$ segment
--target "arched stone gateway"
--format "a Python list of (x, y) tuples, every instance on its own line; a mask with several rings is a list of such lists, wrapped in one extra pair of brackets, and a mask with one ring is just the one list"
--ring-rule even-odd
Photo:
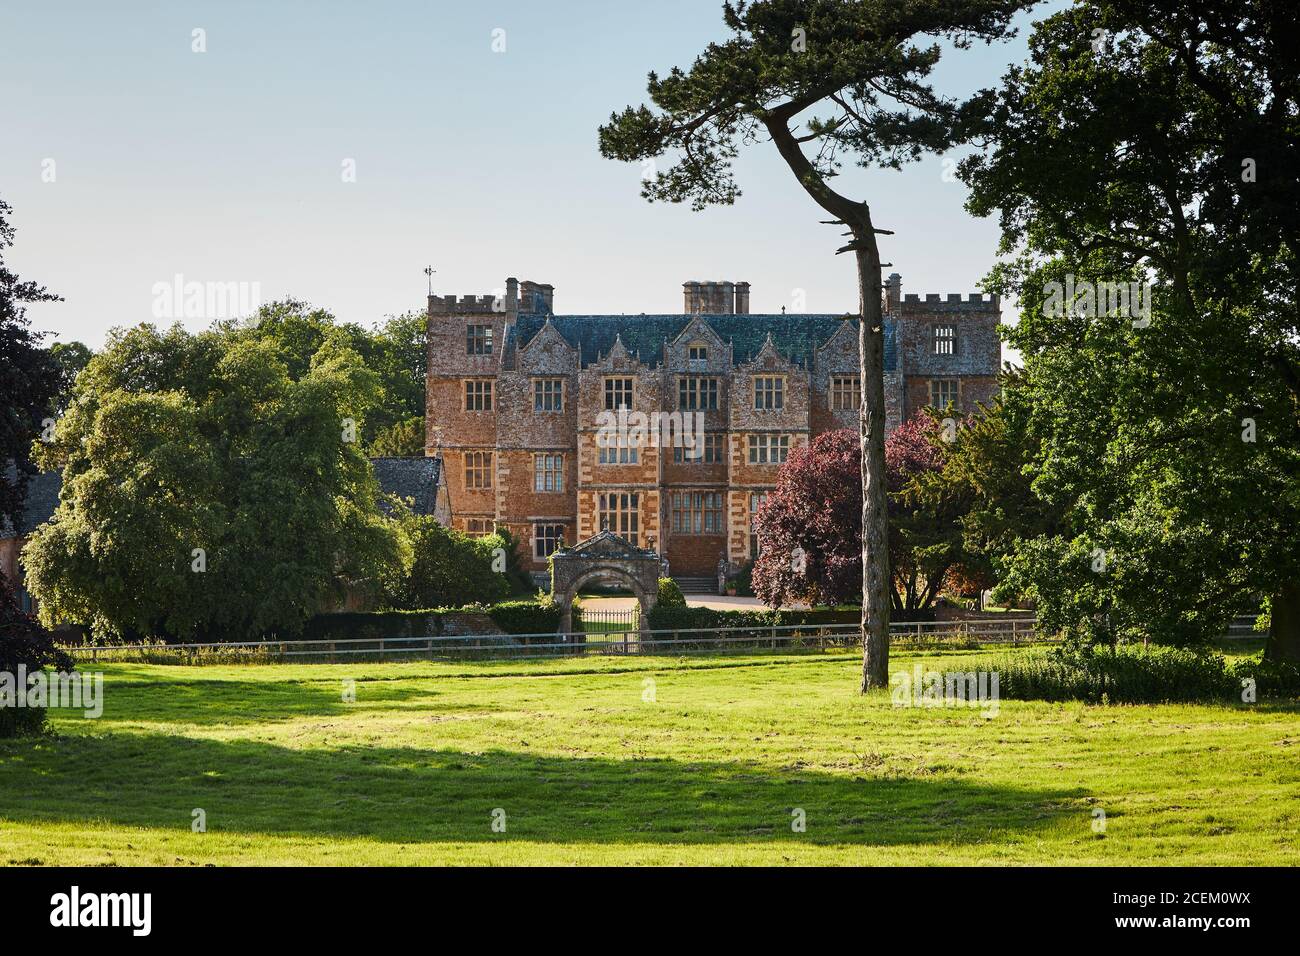
[(647, 612), (656, 604), (661, 564), (661, 557), (656, 551), (640, 548), (606, 529), (570, 548), (557, 551), (551, 556), (552, 596), (562, 609), (560, 632), (566, 634), (572, 631), (572, 602), (583, 584), (597, 577), (613, 578), (630, 587), (640, 603), (638, 627), (642, 632), (648, 630)]

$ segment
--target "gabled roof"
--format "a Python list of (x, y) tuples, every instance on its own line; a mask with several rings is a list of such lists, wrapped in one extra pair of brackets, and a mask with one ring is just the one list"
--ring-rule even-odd
[[(27, 484), (25, 501), (23, 511), (19, 519), (16, 533), (8, 518), (0, 522), (0, 538), (10, 538), (28, 535), (43, 523), (49, 521), (58, 505), (62, 479), (61, 472), (56, 470), (44, 472), (31, 476)], [(5, 479), (12, 481), (12, 468)]]
[[(420, 515), (434, 515), (437, 503), (438, 484), (442, 480), (441, 457), (382, 457), (370, 459), (382, 492), (410, 500), (413, 513)], [(381, 510), (387, 510), (387, 506), (381, 502)]]
[[(812, 363), (817, 349), (831, 339), (844, 321), (855, 322), (856, 316), (824, 314), (728, 314), (698, 316), (725, 342), (730, 342), (733, 348), (733, 361), (738, 365), (751, 361), (760, 351), (769, 333), (777, 350), (795, 364)], [(580, 348), (583, 366), (588, 366), (609, 352), (618, 337), (628, 352), (650, 367), (662, 364), (664, 340), (674, 341), (696, 316), (685, 314), (666, 315), (573, 315), (548, 317), (554, 327), (574, 348)], [(507, 348), (528, 342), (541, 331), (548, 316), (520, 315), (508, 339)], [(897, 359), (895, 327), (893, 320), (885, 319), (885, 370), (895, 371)]]
[(660, 555), (653, 550), (641, 548), (607, 529), (603, 529), (593, 536), (568, 548), (562, 549), (556, 553), (565, 557), (575, 557), (593, 559), (643, 559), (659, 561)]

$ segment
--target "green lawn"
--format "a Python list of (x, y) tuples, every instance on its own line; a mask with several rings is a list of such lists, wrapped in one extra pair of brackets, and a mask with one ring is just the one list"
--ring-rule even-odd
[[(837, 654), (781, 657), (580, 659), (531, 662), (179, 667), (105, 664), (105, 714), (97, 721), (59, 712), (53, 738), (0, 742), (0, 863), (87, 864), (743, 863), (858, 864), (1297, 864), (1300, 857), (1300, 705), (1099, 707), (1004, 701), (992, 720), (974, 710), (894, 709), (887, 693), (857, 696), (855, 659)], [(942, 670), (980, 655), (954, 652), (925, 659)], [(192, 809), (206, 810), (208, 833), (191, 833)], [(792, 832), (792, 808), (806, 812), (806, 833)], [(342, 679), (355, 679), (356, 703), (343, 702)], [(1106, 832), (1094, 833), (1094, 808), (1106, 812)], [(505, 811), (506, 832), (491, 829), (495, 808)], [(908, 668), (916, 658), (900, 652), (895, 665)]]

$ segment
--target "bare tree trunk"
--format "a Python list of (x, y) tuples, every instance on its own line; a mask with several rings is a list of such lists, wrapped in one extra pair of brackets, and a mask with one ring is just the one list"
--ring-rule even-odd
[(863, 206), (863, 223), (850, 223), (855, 242), (860, 294), (860, 373), (862, 389), (860, 419), (862, 487), (862, 553), (863, 571), (861, 632), (863, 651), (861, 692), (888, 686), (889, 627), (891, 586), (889, 569), (885, 451), (884, 333), (881, 292), (881, 268), (877, 244), (869, 213)]
[(1271, 616), (1269, 637), (1265, 647), (1264, 660), (1300, 664), (1300, 581), (1293, 579), (1271, 597), (1270, 608)]
[(861, 630), (863, 649), (862, 691), (888, 686), (888, 645), (892, 587), (889, 573), (886, 480), (884, 448), (885, 411), (884, 388), (884, 336), (881, 295), (881, 266), (876, 236), (868, 206), (833, 191), (803, 153), (787, 122), (817, 99), (808, 100), (796, 100), (768, 112), (763, 121), (781, 155), (801, 185), (819, 206), (849, 228), (854, 241), (837, 252), (853, 251), (856, 257), (860, 296), (860, 373), (862, 388), (860, 419), (863, 490), (862, 513), (863, 596)]

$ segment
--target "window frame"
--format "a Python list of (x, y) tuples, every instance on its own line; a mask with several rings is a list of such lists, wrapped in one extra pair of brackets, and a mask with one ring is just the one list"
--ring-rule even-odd
[(784, 397), (786, 376), (782, 375), (763, 374), (753, 376), (753, 385), (752, 389), (754, 410), (758, 412), (779, 412), (784, 410)]
[(832, 375), (830, 379), (830, 387), (831, 409), (835, 411), (858, 411), (861, 407), (861, 374), (845, 374), (843, 375)]
[(699, 489), (672, 490), (669, 501), (671, 533), (691, 536), (720, 536), (726, 534), (724, 492)]
[(788, 459), (791, 448), (791, 435), (787, 433), (752, 433), (747, 436), (747, 462), (751, 465), (767, 466), (784, 464)]
[(932, 354), (938, 356), (956, 356), (957, 329), (955, 325), (946, 324), (934, 324), (932, 335)]
[[(495, 533), (495, 519), (476, 517), (470, 517), (465, 519), (465, 523), (466, 527), (463, 533), (472, 538), (480, 538), (488, 536)], [(474, 525), (482, 526), (477, 528)]]
[[(639, 547), (639, 491), (603, 491), (597, 493), (597, 527), (601, 530), (608, 530)], [(611, 501), (615, 507), (610, 507)], [(615, 520), (611, 522), (611, 515)]]
[[(560, 548), (565, 539), (566, 525), (561, 523), (545, 522), (534, 522), (533, 527), (533, 555), (535, 560), (545, 561)], [(551, 545), (550, 550), (544, 550), (547, 544)]]
[(473, 356), (493, 355), (494, 341), (494, 330), (492, 324), (476, 323), (466, 323), (466, 355)]
[[(620, 407), (625, 407), (630, 410), (634, 407), (636, 394), (636, 381), (634, 377), (628, 376), (605, 376), (603, 380), (603, 406), (605, 411), (617, 411)], [(626, 392), (626, 405), (617, 404), (620, 395)], [(614, 388), (616, 384), (623, 387)]]
[[(950, 404), (955, 409), (959, 408), (960, 398), (960, 380), (955, 377), (936, 377), (928, 380), (930, 407), (940, 411), (945, 410)], [(947, 386), (951, 386), (951, 401), (938, 404), (938, 392), (948, 392)]]
[(719, 378), (715, 376), (685, 375), (678, 378), (678, 410), (687, 411), (717, 411), (719, 406), (721, 387)]
[[(561, 377), (533, 377), (533, 390), (534, 412), (546, 414), (563, 413), (567, 394), (565, 379)], [(545, 407), (548, 400), (552, 407)]]
[(492, 490), (494, 486), (494, 451), (464, 451), (464, 467), (463, 476), (465, 489), (469, 491)]
[(704, 445), (700, 457), (692, 458), (685, 456), (686, 449), (680, 445), (675, 445), (673, 449), (673, 464), (708, 465), (713, 465), (725, 463), (724, 438), (724, 432), (709, 432), (704, 434)]
[(770, 494), (770, 489), (749, 493), (748, 497), (750, 521), (749, 531), (750, 559), (757, 559), (761, 553), (760, 543), (756, 531), (756, 518), (757, 512)]
[(494, 380), (490, 378), (463, 378), (464, 412), (493, 412), (494, 387), (493, 389)]
[(607, 436), (606, 444), (597, 443), (597, 464), (604, 466), (615, 465), (635, 465), (640, 464), (639, 453), (640, 447), (639, 443), (634, 444), (630, 436), (622, 434)]
[(564, 492), (564, 452), (535, 452), (533, 456), (534, 462), (534, 492), (548, 494)]

